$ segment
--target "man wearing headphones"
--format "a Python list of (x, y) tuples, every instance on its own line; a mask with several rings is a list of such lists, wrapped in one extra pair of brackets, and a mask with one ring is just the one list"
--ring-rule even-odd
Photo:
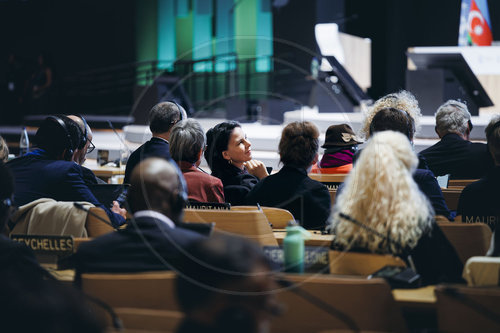
[(436, 119), (436, 123), (435, 130), (441, 140), (432, 146), (422, 151), (419, 156), (424, 157), (430, 170), (437, 176), (449, 174), (451, 179), (477, 179), (482, 177), (494, 166), (492, 158), (488, 152), (486, 144), (480, 143), (473, 143), (469, 141), (469, 136), (472, 129), (471, 116), (466, 105), (464, 103), (454, 100), (450, 100), (439, 107), (435, 115)]
[(69, 115), (68, 118), (69, 118), (78, 124), (83, 134), (82, 139), (76, 150), (74, 151), (72, 160), (76, 163), (83, 167), (82, 168), (85, 183), (88, 185), (102, 184), (106, 184), (106, 182), (95, 176), (95, 174), (89, 169), (83, 166), (86, 159), (86, 155), (91, 152), (96, 148), (92, 142), (93, 135), (92, 131), (90, 127), (87, 123), (84, 117), (80, 115)]
[(168, 270), (176, 267), (180, 261), (185, 248), (193, 242), (204, 237), (199, 234), (178, 226), (182, 221), (184, 203), (187, 197), (176, 169), (172, 163), (160, 158), (148, 158), (139, 164), (131, 174), (131, 186), (128, 191), (128, 210), (134, 214), (126, 228), (97, 238), (80, 246), (76, 254), (71, 257), (69, 261), (70, 265), (76, 268), (77, 275), (87, 272), (125, 272), (159, 270)]
[(99, 202), (92, 193), (84, 181), (82, 167), (72, 161), (74, 153), (82, 141), (82, 132), (76, 123), (67, 117), (62, 116), (49, 116), (43, 121), (36, 134), (35, 139), (38, 148), (23, 156), (15, 159), (7, 163), (15, 178), (15, 185), (14, 202), (15, 206), (21, 206), (41, 198), (49, 198), (59, 201), (82, 201), (89, 202), (105, 210), (113, 225), (119, 226), (125, 223), (126, 210), (119, 208), (118, 203), (110, 210)]
[(156, 104), (150, 111), (149, 116), (149, 126), (153, 137), (132, 153), (128, 159), (125, 172), (124, 183), (128, 184), (131, 180), (131, 175), (134, 168), (143, 160), (150, 157), (159, 157), (167, 160), (172, 161), (169, 149), (169, 143), (171, 130), (174, 125), (179, 121), (187, 118), (185, 110), (178, 104), (174, 101), (168, 101)]

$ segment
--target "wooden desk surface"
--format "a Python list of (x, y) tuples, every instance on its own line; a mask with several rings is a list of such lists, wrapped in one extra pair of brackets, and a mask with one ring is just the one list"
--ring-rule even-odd
[(392, 292), (393, 296), (396, 301), (400, 306), (411, 307), (435, 307), (437, 300), (434, 291), (436, 286), (432, 285), (424, 287), (413, 289), (394, 289)]
[(110, 178), (113, 176), (120, 175), (124, 175), (125, 173), (125, 165), (123, 165), (119, 167), (103, 166), (98, 166), (97, 161), (93, 159), (90, 159), (85, 162), (84, 166), (88, 168), (93, 171), (96, 176), (102, 178)]
[[(334, 236), (331, 234), (322, 235), (320, 231), (310, 231), (311, 235), (310, 239), (305, 240), (305, 245), (308, 246), (320, 246), (329, 247), (332, 241)], [(278, 242), (279, 245), (283, 244), (283, 239), (284, 239), (286, 235), (286, 231), (283, 229), (274, 229), (273, 232), (275, 237)]]

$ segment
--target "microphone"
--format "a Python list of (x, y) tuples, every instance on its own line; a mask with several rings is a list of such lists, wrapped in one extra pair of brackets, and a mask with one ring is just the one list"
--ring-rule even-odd
[(74, 206), (78, 209), (82, 210), (86, 212), (96, 218), (100, 221), (110, 226), (114, 229), (117, 230), (115, 226), (114, 226), (109, 222), (100, 216), (91, 211), (89, 211), (91, 210), (78, 202), (74, 202)]
[(360, 332), (359, 328), (352, 318), (347, 315), (341, 311), (335, 308), (318, 297), (311, 293), (303, 289), (299, 286), (293, 282), (287, 279), (282, 277), (278, 277), (276, 281), (280, 286), (289, 290), (316, 307), (321, 309), (327, 313), (331, 316), (340, 320), (348, 326), (350, 330), (356, 332)]
[(130, 152), (131, 150), (130, 148), (122, 138), (116, 130), (111, 121), (109, 120), (107, 120), (108, 126), (112, 129), (114, 133), (118, 138), (120, 142), (124, 145), (126, 149)]
[(396, 245), (402, 253), (406, 255), (409, 264), (411, 269), (415, 272), (417, 272), (411, 256), (410, 254), (407, 254), (404, 248), (399, 241), (394, 240), (388, 236), (383, 234), (372, 228), (344, 213), (340, 212), (339, 215), (342, 218), (350, 222), (355, 224), (364, 229), (389, 242)]

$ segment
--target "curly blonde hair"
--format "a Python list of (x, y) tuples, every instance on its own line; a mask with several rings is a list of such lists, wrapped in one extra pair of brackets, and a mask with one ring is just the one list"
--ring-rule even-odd
[[(367, 144), (354, 167), (346, 179), (343, 190), (337, 197), (333, 211), (333, 222), (331, 228), (335, 236), (335, 243), (346, 249), (353, 247), (366, 249), (375, 253), (401, 253), (403, 249), (414, 248), (420, 238), (431, 226), (433, 220), (434, 212), (428, 200), (420, 191), (412, 176), (418, 164), (418, 159), (412, 148), (408, 139), (401, 132), (385, 131), (374, 134)], [(346, 214), (370, 227), (400, 244), (402, 248), (353, 223), (340, 218), (339, 213)]]
[(393, 108), (405, 111), (412, 117), (415, 123), (415, 129), (418, 131), (420, 119), (422, 115), (418, 102), (414, 95), (407, 91), (402, 90), (396, 93), (389, 94), (377, 100), (366, 113), (360, 131), (360, 136), (366, 139), (370, 137), (369, 129), (373, 118), (380, 110), (388, 108)]

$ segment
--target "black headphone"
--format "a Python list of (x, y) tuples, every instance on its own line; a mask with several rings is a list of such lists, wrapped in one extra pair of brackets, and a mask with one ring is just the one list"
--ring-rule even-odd
[(75, 116), (79, 117), (82, 121), (84, 126), (83, 136), (81, 141), (79, 145), (78, 144), (78, 149), (80, 149), (84, 148), (88, 140), (88, 133), (87, 129), (88, 125), (85, 119), (82, 115), (78, 114)]
[(183, 120), (183, 117), (182, 108), (173, 98), (172, 100), (168, 100), (164, 102), (169, 102), (175, 104), (177, 106), (179, 113), (179, 120), (175, 121), (172, 122), (173, 126), (174, 125), (178, 122)]
[(66, 125), (62, 119), (56, 116), (50, 116), (45, 119), (50, 120), (51, 120), (57, 123), (58, 123), (65, 133), (68, 145), (66, 146), (66, 150), (64, 155), (64, 159), (68, 161), (70, 161), (74, 152), (73, 142), (71, 138), (71, 136), (68, 129)]

